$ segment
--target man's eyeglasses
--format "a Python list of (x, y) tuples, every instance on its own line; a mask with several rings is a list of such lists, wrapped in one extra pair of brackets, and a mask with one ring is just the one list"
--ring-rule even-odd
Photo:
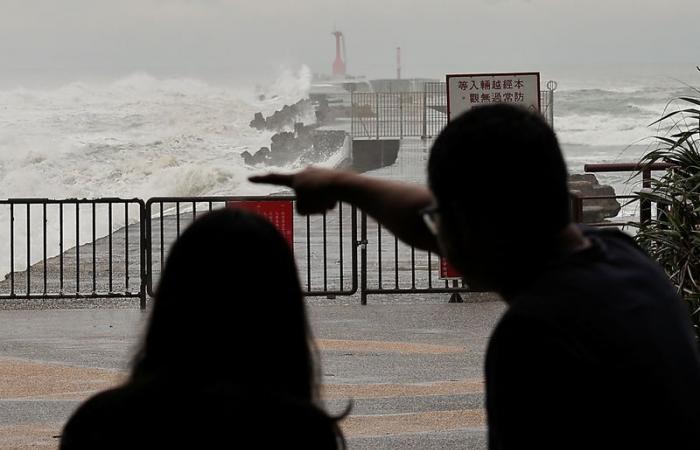
[(439, 213), (440, 207), (434, 204), (420, 210), (420, 214), (426, 226), (433, 235), (438, 236), (438, 231), (436, 217)]

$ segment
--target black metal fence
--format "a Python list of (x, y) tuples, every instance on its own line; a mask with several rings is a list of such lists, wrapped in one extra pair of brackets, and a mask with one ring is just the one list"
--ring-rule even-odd
[(429, 138), (437, 136), (447, 123), (447, 100), (446, 83), (442, 82), (434, 82), (430, 83), (426, 83), (424, 88), (425, 92), (424, 101), (424, 131), (421, 137), (425, 138)]
[[(447, 101), (446, 82), (430, 82), (424, 84), (424, 90), (419, 92), (352, 92), (351, 97), (351, 137), (356, 138), (374, 138), (391, 137), (395, 138), (414, 137), (429, 138), (437, 136), (442, 129), (447, 125)], [(549, 82), (547, 90), (540, 91), (541, 113), (550, 126), (554, 127), (554, 92), (557, 83)]]
[[(426, 92), (399, 92), (395, 93), (352, 93), (352, 111), (351, 134), (354, 137), (378, 138), (387, 136), (400, 138), (407, 137), (426, 136), (427, 119), (425, 106), (426, 98)], [(441, 128), (442, 119), (431, 117), (431, 129)]]
[[(341, 203), (334, 210), (320, 216), (306, 216), (294, 215), (292, 220), (293, 248), (305, 296), (346, 296), (355, 294), (358, 288), (357, 241), (357, 213), (355, 208)], [(244, 197), (236, 196), (218, 197), (168, 197), (152, 198), (146, 202), (146, 234), (148, 238), (147, 261), (147, 293), (152, 296), (170, 247), (185, 228), (200, 214), (217, 209), (233, 206), (240, 202), (290, 202), (294, 208), (295, 198), (278, 196), (270, 197)]]
[[(105, 298), (139, 298), (141, 307), (145, 307), (147, 296), (152, 296), (170, 247), (186, 227), (202, 213), (247, 202), (266, 204), (270, 202), (288, 202), (291, 212), (295, 202), (295, 197), (161, 197), (148, 200), (111, 198), (93, 199), (18, 199), (0, 200), (0, 223), (5, 222), (5, 229), (0, 232), (0, 255), (6, 255), (5, 261), (0, 260), (0, 271), (7, 274), (0, 282), (0, 299)], [(369, 295), (386, 294), (452, 294), (452, 300), (459, 300), (459, 293), (472, 290), (459, 279), (442, 279), (440, 256), (404, 245), (390, 232), (362, 213), (358, 224), (358, 212), (354, 207), (342, 203), (335, 209), (319, 216), (292, 216), (293, 248), (305, 294), (309, 296), (351, 296), (359, 292), (362, 305), (366, 304)], [(585, 203), (612, 198), (627, 202), (634, 200), (634, 196), (579, 196), (572, 199), (575, 220), (582, 221)], [(640, 170), (637, 165), (589, 165), (587, 171), (619, 171)], [(637, 222), (651, 220), (654, 208), (650, 201), (640, 201)], [(644, 188), (650, 185), (651, 170), (668, 170), (668, 164), (642, 168)], [(588, 225), (625, 227), (631, 222), (605, 221)]]
[(450, 302), (462, 302), (459, 293), (471, 291), (461, 280), (441, 279), (441, 263), (439, 255), (414, 248), (399, 241), (397, 237), (384, 228), (380, 224), (361, 213), (361, 261), (360, 282), (361, 304), (366, 305), (368, 295), (405, 294), (430, 294), (447, 293), (452, 294)]
[(139, 298), (145, 307), (145, 287), (146, 271), (145, 260), (146, 238), (142, 224), (144, 220), (144, 201), (137, 199), (104, 198), (100, 199), (67, 199), (61, 200), (39, 199), (18, 199), (0, 200), (0, 220), (5, 221), (7, 239), (1, 243), (5, 248), (0, 247), (8, 259), (0, 265), (7, 274), (0, 284), (0, 299), (94, 298), (129, 297)]
[[(6, 248), (0, 247), (8, 256), (5, 266), (0, 267), (7, 274), (0, 284), (0, 299), (107, 298), (139, 298), (142, 309), (148, 296), (153, 296), (165, 260), (172, 244), (190, 223), (203, 213), (243, 202), (290, 202), (294, 207), (295, 197), (218, 197), (161, 197), (148, 200), (111, 198), (95, 199), (20, 199), (0, 200), (0, 220), (7, 219)], [(330, 297), (355, 295), (359, 290), (362, 303), (366, 304), (368, 295), (403, 293), (463, 293), (469, 289), (460, 283), (439, 280), (439, 256), (408, 247), (362, 213), (360, 225), (356, 208), (341, 203), (335, 210), (319, 216), (293, 216), (293, 247), (305, 295)]]

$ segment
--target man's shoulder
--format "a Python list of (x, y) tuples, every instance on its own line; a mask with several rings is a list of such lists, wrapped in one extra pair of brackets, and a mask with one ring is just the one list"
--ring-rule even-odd
[(583, 235), (590, 240), (604, 243), (608, 246), (612, 246), (609, 250), (633, 254), (638, 257), (649, 258), (645, 251), (640, 247), (632, 236), (616, 228), (605, 227), (603, 228), (596, 228), (580, 226)]
[(496, 337), (513, 336), (520, 330), (537, 328), (580, 347), (589, 355), (609, 354), (612, 348), (641, 348), (642, 343), (667, 341), (671, 335), (680, 340), (687, 340), (690, 330), (687, 311), (664, 271), (637, 246), (632, 238), (619, 231), (585, 230), (592, 243), (591, 247), (562, 261), (537, 279), (515, 297), (498, 327)]
[(663, 269), (644, 252), (629, 235), (616, 229), (603, 229), (581, 228), (590, 243), (590, 247), (561, 258), (550, 265), (548, 269), (521, 292), (518, 298), (528, 299), (528, 302), (514, 302), (534, 308), (537, 303), (544, 303), (546, 308), (556, 308), (556, 304), (561, 304), (562, 296), (567, 299), (567, 308), (578, 302), (589, 304), (601, 303), (609, 305), (614, 301), (625, 297), (629, 300), (645, 298), (651, 296), (668, 298), (675, 297), (673, 288)]
[(566, 322), (561, 320), (557, 315), (538, 307), (533, 307), (537, 299), (533, 297), (533, 301), (525, 305), (518, 305), (510, 306), (504, 313), (491, 334), (490, 347), (529, 347), (533, 346), (548, 347), (554, 342), (560, 344), (565, 342), (568, 334)]

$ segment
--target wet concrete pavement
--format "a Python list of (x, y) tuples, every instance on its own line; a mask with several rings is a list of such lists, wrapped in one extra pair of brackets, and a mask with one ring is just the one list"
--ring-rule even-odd
[[(353, 412), (342, 424), (351, 449), (413, 448), (486, 449), (482, 366), (488, 336), (503, 310), (502, 303), (494, 301), (462, 304), (433, 303), (354, 305), (310, 304), (309, 311), (318, 347), (321, 351), (324, 401), (331, 412), (338, 413), (353, 399)], [(147, 313), (134, 309), (0, 310), (0, 448), (55, 448), (62, 425), (79, 403), (95, 392), (117, 384), (125, 375), (130, 357), (138, 341)]]

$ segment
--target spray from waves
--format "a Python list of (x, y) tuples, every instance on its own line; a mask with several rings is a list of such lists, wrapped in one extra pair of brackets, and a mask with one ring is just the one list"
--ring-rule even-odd
[[(246, 179), (255, 169), (244, 165), (239, 153), (269, 146), (272, 133), (255, 130), (247, 126), (256, 111), (267, 115), (306, 96), (311, 83), (311, 72), (306, 66), (297, 71), (283, 70), (275, 82), (261, 93), (256, 90), (215, 86), (194, 79), (158, 79), (146, 74), (135, 74), (108, 84), (100, 85), (77, 82), (52, 90), (26, 90), (0, 91), (0, 155), (0, 182), (3, 198), (31, 197), (62, 198), (185, 196), (234, 194), (241, 195), (266, 195), (275, 188), (250, 184)], [(41, 220), (32, 221), (29, 232), (21, 215), (15, 215), (15, 247), (23, 248), (27, 235), (41, 236)], [(9, 271), (9, 236), (4, 226), (0, 231), (0, 256), (0, 275)], [(31, 261), (36, 263), (42, 253), (41, 240), (32, 238)], [(49, 256), (57, 254), (57, 230), (49, 229)], [(15, 254), (15, 271), (26, 267), (26, 254)], [(0, 208), (0, 224), (9, 224), (9, 210)], [(66, 236), (65, 248), (75, 245), (75, 237)], [(80, 244), (90, 241), (92, 234), (80, 236)], [(81, 224), (81, 230), (90, 230), (89, 224)], [(132, 211), (130, 217), (138, 217), (137, 211)], [(104, 235), (109, 230), (103, 229), (97, 235)], [(125, 225), (116, 221), (115, 228)], [(335, 164), (332, 158), (324, 164)], [(294, 167), (279, 167), (286, 171)]]
[(278, 98), (287, 103), (294, 103), (307, 95), (311, 86), (312, 76), (312, 70), (307, 66), (302, 66), (296, 73), (288, 68), (282, 68), (280, 76), (270, 86), (263, 90), (262, 94), (267, 98), (273, 99)]

